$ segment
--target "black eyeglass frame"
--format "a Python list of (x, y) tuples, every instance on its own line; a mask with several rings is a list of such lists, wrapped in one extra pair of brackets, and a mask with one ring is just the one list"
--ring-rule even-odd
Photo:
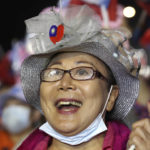
[[(57, 68), (50, 68), (42, 70), (40, 74), (40, 78), (42, 82), (56, 82), (60, 80), (64, 77), (65, 72), (66, 73), (69, 73), (70, 77), (74, 80), (81, 81), (92, 80), (96, 78), (97, 77), (101, 79), (103, 79), (110, 84), (112, 83), (106, 78), (106, 77), (101, 74), (103, 73), (98, 72), (100, 71), (95, 70), (91, 67), (86, 67), (80, 66), (82, 67), (76, 67), (69, 70), (65, 70)], [(51, 81), (47, 81), (43, 80), (41, 76), (42, 76), (42, 74), (45, 70), (49, 70), (50, 69), (57, 69), (63, 71), (63, 73), (62, 78), (59, 79), (59, 80)], [(93, 76), (92, 74), (91, 78), (87, 79), (85, 79), (79, 80), (81, 79), (77, 80), (79, 79), (74, 79), (71, 74), (71, 71), (75, 69), (77, 69), (78, 68), (90, 68), (93, 72)]]

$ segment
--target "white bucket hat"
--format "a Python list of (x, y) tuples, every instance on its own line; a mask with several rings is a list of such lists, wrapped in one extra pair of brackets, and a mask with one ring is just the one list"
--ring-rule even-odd
[[(114, 107), (112, 111), (108, 114), (110, 119), (123, 120), (130, 110), (138, 96), (139, 90), (139, 83), (138, 78), (131, 74), (131, 70), (134, 70), (135, 68), (132, 58), (133, 54), (137, 51), (133, 51), (133, 49), (126, 50), (122, 44), (126, 38), (128, 34), (120, 30), (105, 30), (101, 29), (99, 20), (97, 15), (87, 6), (76, 6), (69, 8), (59, 12), (56, 12), (54, 9), (50, 11), (27, 20), (26, 21), (28, 32), (28, 41), (33, 52), (33, 55), (29, 56), (23, 63), (21, 69), (21, 75), (22, 85), (23, 91), (27, 101), (42, 112), (40, 104), (40, 78), (40, 74), (43, 69), (45, 69), (54, 54), (61, 52), (72, 52), (72, 51), (88, 53), (98, 58), (104, 62), (110, 69), (114, 77), (119, 88), (119, 95), (117, 99)], [(54, 37), (58, 41), (54, 44), (51, 39), (51, 27), (55, 26), (55, 31), (59, 25), (63, 25), (64, 29), (62, 30), (63, 36), (59, 39), (57, 36), (58, 31)]]

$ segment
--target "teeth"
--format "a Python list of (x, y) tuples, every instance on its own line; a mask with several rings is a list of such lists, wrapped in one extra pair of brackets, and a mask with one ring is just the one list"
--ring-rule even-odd
[(75, 101), (71, 102), (71, 104), (76, 106), (81, 107), (81, 103), (77, 102), (73, 102)]
[(55, 106), (58, 107), (59, 107), (63, 105), (73, 105), (79, 107), (81, 107), (81, 103), (73, 101), (61, 101)]

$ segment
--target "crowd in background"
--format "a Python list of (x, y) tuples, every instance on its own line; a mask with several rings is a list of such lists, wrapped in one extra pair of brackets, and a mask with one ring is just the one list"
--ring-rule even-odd
[[(0, 46), (0, 150), (15, 149), (28, 134), (36, 127), (40, 125), (44, 122), (44, 118), (39, 111), (35, 110), (34, 108), (27, 104), (24, 96), (22, 92), (21, 84), (20, 79), (20, 68), (22, 63), (25, 58), (31, 54), (29, 47), (26, 43), (26, 39), (18, 41), (13, 41), (11, 49), (5, 53), (3, 49)], [(99, 15), (102, 22), (102, 27), (105, 28), (116, 29), (114, 28), (127, 27), (132, 32), (133, 36), (130, 42), (132, 43), (126, 43), (130, 46), (135, 46), (144, 51), (140, 52), (138, 57), (142, 60), (141, 68), (139, 76), (140, 82), (140, 93), (138, 98), (134, 106), (133, 110), (134, 114), (131, 119), (136, 120), (150, 116), (150, 19), (146, 19), (150, 17), (150, 0), (145, 1), (139, 0), (137, 2), (138, 4), (143, 10), (140, 17), (138, 22), (136, 28), (131, 30), (129, 26), (128, 21), (123, 15), (123, 6), (118, 3), (117, 0), (107, 0), (100, 4), (95, 1), (89, 0), (63, 0), (61, 6), (64, 8), (70, 5), (74, 4), (78, 5), (82, 5), (86, 4), (95, 10)], [(42, 13), (49, 11), (49, 7), (42, 10)], [(136, 56), (135, 58), (135, 64), (137, 61)], [(59, 2), (58, 8), (60, 4)]]

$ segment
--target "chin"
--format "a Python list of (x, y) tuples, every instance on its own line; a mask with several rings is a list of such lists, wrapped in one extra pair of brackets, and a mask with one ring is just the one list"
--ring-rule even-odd
[(59, 126), (55, 126), (55, 128), (54, 129), (61, 134), (65, 136), (73, 136), (79, 133), (80, 132), (79, 128), (80, 130), (79, 126), (74, 125), (76, 124), (66, 123), (68, 124), (59, 124)]

